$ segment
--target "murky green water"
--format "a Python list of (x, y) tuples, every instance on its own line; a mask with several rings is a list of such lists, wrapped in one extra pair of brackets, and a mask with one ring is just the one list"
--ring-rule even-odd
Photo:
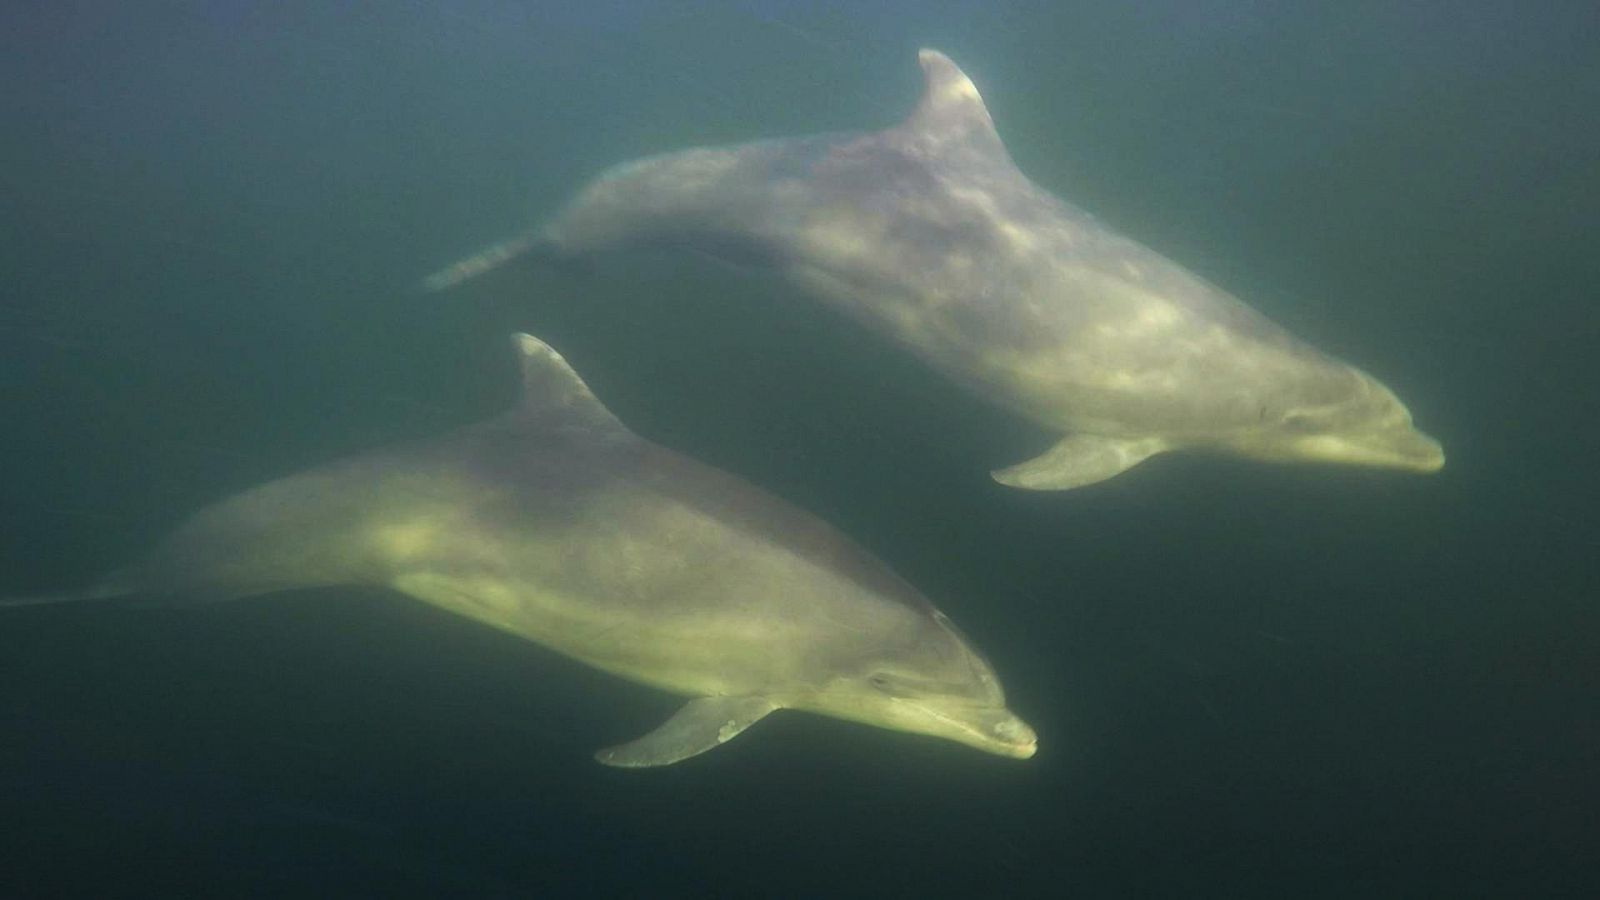
[[(648, 437), (734, 472), (830, 519), (923, 589), (988, 653), (1042, 748), (1026, 763), (800, 714), (775, 716), (717, 752), (661, 772), (614, 772), (591, 762), (591, 749), (643, 732), (677, 701), (574, 666), (530, 645), (383, 593), (326, 591), (203, 609), (37, 608), (0, 616), (0, 892), (13, 896), (1219, 896), (1576, 896), (1592, 846), (1600, 741), (1594, 519), (1597, 141), (1600, 75), (1591, 13), (1580, 4), (1273, 4), (1212, 0), (1137, 4), (614, 4), (568, 12), (506, 2), (459, 5), (23, 4), (0, 15), (0, 515), (0, 594), (72, 586), (131, 558), (186, 513), (226, 493), (345, 453), (477, 420), (511, 402), (514, 375), (503, 334), (526, 329), (562, 349), (616, 413)], [(517, 266), (440, 297), (409, 290), (427, 272), (535, 221), (607, 164), (683, 146), (890, 124), (915, 102), (922, 45), (946, 50), (975, 78), (1018, 165), (1036, 180), (1238, 294), (1292, 330), (1392, 384), (1451, 459), (1436, 477), (1171, 457), (1071, 494), (1023, 494), (998, 487), (984, 473), (1039, 452), (1050, 438), (949, 388), (919, 365), (769, 278), (692, 259), (638, 255), (583, 273)]]

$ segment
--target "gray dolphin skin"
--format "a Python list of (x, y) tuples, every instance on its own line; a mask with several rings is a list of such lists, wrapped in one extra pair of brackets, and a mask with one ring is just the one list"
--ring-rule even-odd
[(855, 320), (897, 342), (951, 381), (1064, 437), (1040, 457), (993, 473), (1001, 483), (1029, 489), (1068, 489), (1110, 478), (1157, 453), (1188, 448), (1272, 461), (1315, 461), (1433, 472), (1444, 464), (1440, 444), (1413, 428), (1407, 408), (1376, 378), (1311, 348), (1219, 288), (1037, 187), (1014, 166), (972, 81), (941, 52), (922, 50), (925, 92), (910, 118), (886, 130), (686, 150), (617, 166), (594, 180), (546, 227), (504, 242), (431, 277), (426, 286), (443, 289), (531, 250), (555, 259), (629, 247), (677, 247), (776, 269)]
[(380, 585), (514, 634), (601, 670), (692, 699), (662, 726), (638, 740), (598, 752), (599, 762), (628, 767), (667, 765), (718, 746), (776, 709), (792, 708), (955, 741), (998, 755), (1027, 759), (1036, 751), (1034, 732), (1008, 708), (992, 668), (938, 609), (882, 563), (819, 519), (724, 473), (639, 438), (608, 412), (560, 355), (532, 336), (514, 336), (523, 371), (523, 402), (496, 418), (433, 439), (361, 455), (264, 484), (200, 511), (162, 542), (148, 558), (77, 594), (0, 601), (12, 605), (156, 593), (219, 601), (286, 589), (328, 585)]

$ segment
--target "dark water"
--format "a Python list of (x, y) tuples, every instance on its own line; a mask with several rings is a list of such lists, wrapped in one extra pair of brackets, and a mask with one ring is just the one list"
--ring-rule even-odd
[[(777, 715), (721, 750), (665, 771), (621, 772), (594, 765), (589, 751), (652, 728), (677, 702), (555, 659), (537, 647), (379, 592), (301, 593), (200, 610), (63, 607), (7, 611), (0, 621), (0, 893), (9, 896), (1580, 896), (1595, 888), (1600, 740), (1595, 494), (1600, 20), (1590, 4), (1464, 2), (1301, 4), (1174, 0), (1139, 4), (600, 4), (558, 14), (547, 4), (12, 3), (0, 15), (0, 555), (0, 594), (80, 584), (134, 555), (186, 513), (228, 492), (352, 451), (477, 420), (511, 399), (505, 332), (525, 328), (562, 348), (610, 406), (642, 434), (743, 475), (831, 519), (923, 588), (987, 651), (1043, 746), (1028, 763), (800, 714)], [(1062, 495), (1008, 492), (984, 473), (1038, 452), (1048, 438), (972, 400), (771, 280), (683, 259), (637, 257), (588, 275), (516, 267), (439, 298), (407, 293), (422, 274), (537, 220), (605, 164), (681, 146), (889, 124), (914, 102), (920, 45), (945, 49), (977, 80), (1018, 164), (1035, 179), (1230, 288), (1302, 336), (1371, 370), (1395, 388), (1451, 457), (1437, 477), (1165, 457), (1102, 485)]]

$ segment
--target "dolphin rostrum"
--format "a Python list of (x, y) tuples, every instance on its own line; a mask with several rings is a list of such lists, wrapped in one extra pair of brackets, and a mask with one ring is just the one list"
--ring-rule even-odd
[(729, 475), (641, 439), (610, 414), (559, 354), (528, 334), (513, 338), (522, 363), (523, 401), (500, 416), (438, 438), (361, 455), (267, 483), (201, 510), (168, 537), (146, 558), (80, 593), (0, 601), (4, 605), (157, 593), (220, 601), (302, 586), (382, 585), (498, 628), (620, 677), (693, 698), (655, 732), (596, 754), (603, 764), (632, 767), (665, 765), (712, 749), (778, 708), (792, 708), (955, 741), (993, 753), (1025, 759), (1036, 751), (1035, 733), (1007, 708), (994, 670), (937, 608), (873, 556), (817, 518)]
[(673, 246), (775, 268), (857, 321), (893, 339), (955, 383), (1064, 437), (1042, 456), (992, 473), (1003, 484), (1035, 489), (1068, 489), (1110, 478), (1159, 452), (1194, 448), (1274, 461), (1321, 461), (1433, 472), (1444, 464), (1440, 444), (1413, 428), (1407, 408), (1378, 380), (1305, 344), (1224, 291), (1041, 189), (1014, 166), (972, 81), (943, 54), (923, 49), (924, 94), (910, 118), (887, 130), (685, 150), (613, 167), (587, 186), (555, 221), (448, 268), (427, 280), (431, 289), (445, 288), (531, 250), (555, 260), (618, 247)]

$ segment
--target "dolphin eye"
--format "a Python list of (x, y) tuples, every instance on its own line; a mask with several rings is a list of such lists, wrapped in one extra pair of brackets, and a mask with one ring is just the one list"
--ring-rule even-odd
[(868, 681), (871, 686), (883, 692), (891, 692), (893, 685), (892, 680), (887, 676), (881, 673), (870, 675)]

